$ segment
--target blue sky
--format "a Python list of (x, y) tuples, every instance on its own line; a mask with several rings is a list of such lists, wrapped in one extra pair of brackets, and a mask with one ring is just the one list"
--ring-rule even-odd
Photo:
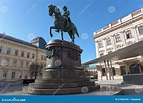
[[(80, 38), (76, 37), (75, 42), (78, 45), (83, 49), (83, 52), (81, 56), (82, 62), (82, 63), (96, 58), (95, 48), (94, 41), (92, 38), (93, 34), (93, 32), (122, 17), (142, 7), (143, 7), (143, 0), (0, 0), (0, 32), (3, 33), (3, 32), (8, 35), (30, 42), (34, 37), (40, 36), (44, 38), (47, 42), (47, 44), (49, 40), (57, 39), (61, 39), (61, 35), (53, 31), (54, 36), (51, 38), (49, 35), (49, 27), (53, 25), (54, 19), (48, 15), (48, 5), (51, 4), (58, 6), (60, 9), (65, 5), (67, 6), (70, 12), (70, 17), (73, 22), (76, 26), (80, 35)], [(64, 33), (64, 39), (70, 41), (70, 39), (67, 33)], [(63, 12), (62, 9), (61, 12)]]

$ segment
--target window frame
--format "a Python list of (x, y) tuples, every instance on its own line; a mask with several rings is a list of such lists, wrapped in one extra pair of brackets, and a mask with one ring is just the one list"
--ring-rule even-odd
[(134, 38), (133, 37), (131, 31), (132, 30), (127, 30), (126, 32), (125, 30), (126, 39)]
[[(139, 32), (139, 35), (143, 35), (143, 25), (142, 25), (138, 27), (138, 32)], [(140, 32), (140, 30), (142, 31), (142, 33)], [(141, 28), (141, 29), (140, 29)]]
[(21, 51), (21, 57), (24, 57), (24, 51)]
[(35, 54), (33, 53), (32, 55), (32, 59), (35, 59)]
[(18, 56), (18, 50), (15, 50), (15, 55)]
[(4, 78), (8, 77), (7, 76), (8, 71), (3, 71), (2, 77)]
[(2, 53), (2, 46), (0, 46), (0, 53)]
[(103, 42), (101, 41), (98, 42), (98, 47), (101, 48), (103, 47)]
[(115, 37), (116, 44), (117, 42), (121, 42), (121, 39), (120, 34), (116, 34)]
[(109, 38), (106, 39), (106, 43), (107, 47), (109, 45), (111, 45), (111, 39)]
[(27, 52), (27, 58), (30, 58), (30, 52)]
[(16, 73), (17, 72), (13, 71), (11, 73), (11, 79), (15, 79), (16, 75)]
[(11, 52), (11, 48), (7, 48), (7, 54), (10, 54)]
[(16, 67), (17, 67), (17, 62), (19, 61), (15, 60), (13, 62), (13, 66)]

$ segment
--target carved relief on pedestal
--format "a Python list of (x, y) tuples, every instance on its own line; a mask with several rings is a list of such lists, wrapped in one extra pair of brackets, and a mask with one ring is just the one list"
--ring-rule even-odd
[(67, 58), (71, 59), (72, 60), (78, 60), (78, 56), (79, 56), (77, 52), (74, 50), (69, 50), (67, 53)]
[(55, 49), (55, 48), (50, 47), (48, 48), (46, 53), (47, 57), (47, 58), (51, 59), (50, 58), (55, 56), (60, 57), (60, 50), (59, 49)]

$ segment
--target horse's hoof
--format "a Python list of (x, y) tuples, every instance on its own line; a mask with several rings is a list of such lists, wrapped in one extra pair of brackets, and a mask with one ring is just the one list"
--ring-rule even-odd
[(54, 37), (52, 36), (54, 35), (50, 34), (51, 37)]

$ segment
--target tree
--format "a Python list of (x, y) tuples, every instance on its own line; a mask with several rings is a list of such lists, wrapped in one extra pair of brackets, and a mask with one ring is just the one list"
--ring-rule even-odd
[(31, 80), (34, 76), (34, 80), (35, 78), (36, 80), (37, 76), (42, 76), (42, 71), (43, 65), (41, 64), (36, 63), (32, 63), (29, 65), (30, 75)]

